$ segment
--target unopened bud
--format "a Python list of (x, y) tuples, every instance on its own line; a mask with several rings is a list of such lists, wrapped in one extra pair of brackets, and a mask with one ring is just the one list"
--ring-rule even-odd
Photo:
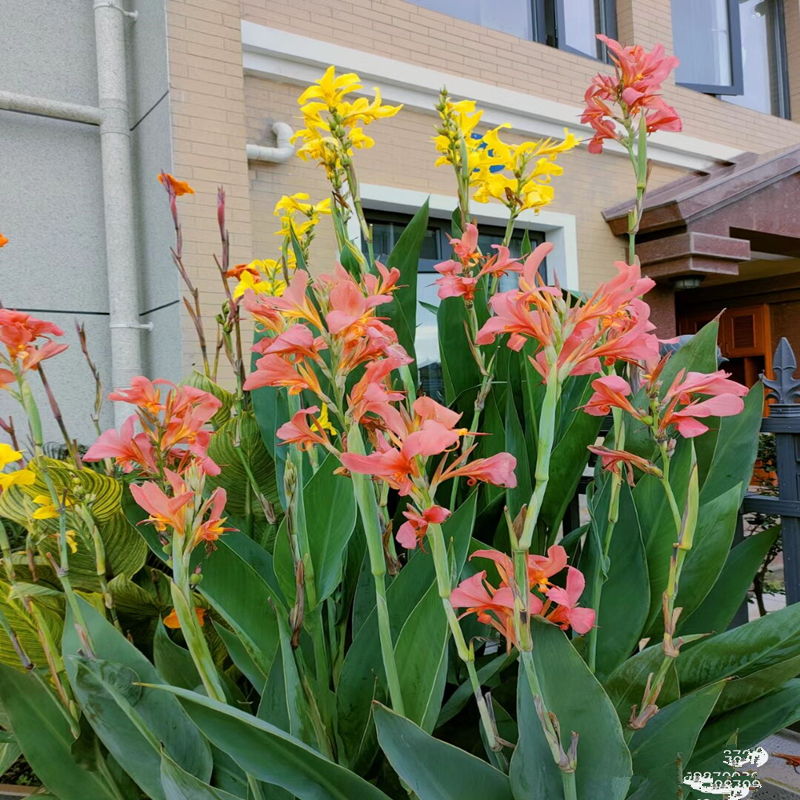
[(189, 577), (189, 582), (191, 586), (196, 586), (200, 584), (203, 578), (202, 574), (194, 573)]

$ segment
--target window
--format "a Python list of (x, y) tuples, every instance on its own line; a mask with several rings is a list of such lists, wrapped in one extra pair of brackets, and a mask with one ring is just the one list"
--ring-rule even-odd
[[(434, 269), (434, 265), (450, 257), (451, 251), (447, 235), (450, 231), (449, 220), (431, 219), (422, 248), (417, 277), (417, 326), (415, 344), (420, 381), (426, 393), (436, 399), (442, 399), (443, 390), (435, 315), (424, 304), (434, 307), (439, 306), (438, 287), (433, 283), (438, 276)], [(411, 218), (407, 215), (373, 211), (366, 211), (367, 221), (373, 227), (373, 247), (376, 259), (385, 262)], [(479, 246), (482, 252), (491, 252), (491, 245), (501, 243), (504, 235), (503, 228), (480, 225)], [(524, 230), (516, 230), (509, 247), (513, 256), (519, 256), (524, 236)], [(499, 290), (507, 291), (517, 286), (518, 279), (515, 274), (509, 274), (500, 280)], [(529, 230), (528, 234), (532, 248), (545, 240), (541, 232)], [(541, 273), (550, 280), (546, 262)], [(362, 248), (367, 247), (362, 240)]]
[(788, 97), (786, 76), (783, 13), (782, 0), (672, 0), (673, 35), (675, 51), (681, 62), (676, 71), (676, 78), (679, 84), (707, 93), (719, 95), (723, 99), (739, 105), (779, 116), (788, 116)]
[(525, 39), (542, 42), (557, 48), (597, 58), (604, 58), (604, 48), (594, 36), (599, 32), (616, 38), (616, 19), (615, 0), (409, 0), (416, 5)]

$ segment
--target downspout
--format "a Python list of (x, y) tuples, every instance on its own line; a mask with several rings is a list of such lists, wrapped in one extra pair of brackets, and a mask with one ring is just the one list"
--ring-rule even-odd
[(247, 143), (246, 150), (248, 161), (262, 161), (276, 163), (286, 163), (294, 153), (294, 145), (290, 142), (294, 132), (287, 123), (277, 122), (272, 125), (272, 130), (276, 137), (277, 147), (271, 147)]
[[(135, 18), (135, 14), (127, 12), (113, 0), (94, 0), (99, 107), (101, 114), (100, 131), (110, 322), (110, 334), (112, 365), (112, 387), (128, 387), (134, 376), (142, 373), (142, 354), (139, 317), (140, 297), (137, 269), (134, 205), (128, 94), (125, 26), (127, 17)], [(115, 405), (115, 422), (119, 426), (129, 414), (129, 410), (119, 403)]]

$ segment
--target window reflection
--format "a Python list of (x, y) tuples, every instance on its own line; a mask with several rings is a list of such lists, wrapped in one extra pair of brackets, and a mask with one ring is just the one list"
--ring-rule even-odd
[(532, 5), (530, 0), (411, 0), (416, 5), (519, 37), (528, 39), (532, 39)]
[(675, 54), (681, 59), (676, 71), (676, 80), (680, 83), (723, 87), (732, 85), (732, 71), (730, 41), (730, 22), (728, 12), (728, 0), (672, 0), (673, 35)]

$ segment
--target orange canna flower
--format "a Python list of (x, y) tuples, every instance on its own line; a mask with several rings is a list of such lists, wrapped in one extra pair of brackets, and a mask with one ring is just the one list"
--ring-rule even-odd
[[(179, 629), (181, 626), (178, 617), (176, 609), (173, 609), (162, 621), (165, 626), (172, 629)], [(195, 607), (194, 610), (199, 622), (200, 626), (204, 626), (207, 613), (207, 609), (200, 607)]]
[[(163, 172), (158, 175), (159, 182), (174, 193), (177, 197), (187, 194), (193, 194), (195, 193), (191, 186), (187, 182), (178, 180), (175, 177), (168, 173)], [(166, 178), (167, 183), (164, 182)]]
[(0, 234), (0, 248), (4, 247), (9, 241), (9, 239), (2, 234)]

